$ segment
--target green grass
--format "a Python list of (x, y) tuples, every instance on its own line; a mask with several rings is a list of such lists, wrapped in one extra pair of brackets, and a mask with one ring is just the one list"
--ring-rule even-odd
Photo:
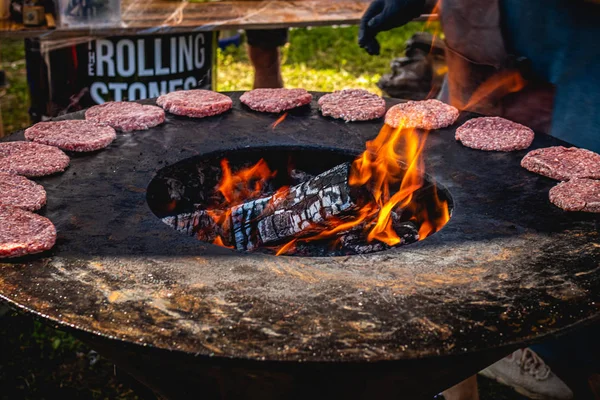
[[(289, 42), (282, 50), (282, 72), (286, 87), (300, 87), (317, 91), (332, 91), (350, 87), (359, 88), (380, 92), (376, 85), (382, 74), (389, 72), (389, 66), (391, 59), (404, 55), (405, 43), (414, 33), (425, 30), (425, 23), (408, 23), (406, 26), (382, 33), (378, 37), (382, 48), (380, 56), (369, 56), (357, 43), (358, 27), (326, 27), (291, 29)], [(244, 47), (230, 46), (223, 51), (219, 51), (218, 62), (218, 90), (223, 91), (251, 89), (253, 72)]]
[(29, 94), (26, 77), (24, 44), (23, 40), (4, 40), (0, 42), (0, 59), (2, 63), (2, 68), (5, 72), (8, 85), (4, 94), (0, 99), (0, 103), (3, 129), (5, 134), (27, 127), (29, 124), (29, 116), (28, 112), (29, 102)]

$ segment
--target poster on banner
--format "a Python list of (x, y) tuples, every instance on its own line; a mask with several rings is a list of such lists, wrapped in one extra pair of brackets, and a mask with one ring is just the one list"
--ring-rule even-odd
[(215, 59), (215, 32), (195, 32), (164, 35), (98, 38), (82, 43), (56, 43), (52, 41), (29, 40), (26, 45), (28, 77), (32, 102), (30, 113), (35, 121), (79, 110), (109, 101), (132, 101), (153, 98), (172, 91), (198, 88), (213, 89), (213, 71)]

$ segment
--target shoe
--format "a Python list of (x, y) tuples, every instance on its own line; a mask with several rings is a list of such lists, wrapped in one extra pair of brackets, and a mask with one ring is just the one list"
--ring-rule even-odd
[(517, 350), (510, 355), (481, 371), (480, 374), (486, 377), (497, 381), (500, 383), (511, 387), (521, 394), (531, 399), (542, 400), (570, 400), (574, 398), (573, 393), (569, 387), (559, 378), (558, 378), (537, 354), (529, 348)]

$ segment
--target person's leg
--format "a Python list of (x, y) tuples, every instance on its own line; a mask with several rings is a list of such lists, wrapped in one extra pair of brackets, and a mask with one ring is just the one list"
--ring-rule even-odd
[(248, 54), (254, 69), (254, 79), (253, 88), (279, 88), (283, 87), (283, 81), (281, 73), (280, 60), (280, 52), (279, 48), (287, 43), (288, 29), (275, 29), (273, 30), (246, 30), (248, 49)]

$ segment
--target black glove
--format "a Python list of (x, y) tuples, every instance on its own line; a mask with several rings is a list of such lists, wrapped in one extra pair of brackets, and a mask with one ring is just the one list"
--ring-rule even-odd
[(405, 24), (421, 14), (425, 7), (426, 0), (374, 0), (369, 7), (361, 19), (359, 33), (359, 45), (372, 55), (378, 55), (380, 51), (380, 46), (376, 39), (376, 35), (382, 31), (386, 31)]

